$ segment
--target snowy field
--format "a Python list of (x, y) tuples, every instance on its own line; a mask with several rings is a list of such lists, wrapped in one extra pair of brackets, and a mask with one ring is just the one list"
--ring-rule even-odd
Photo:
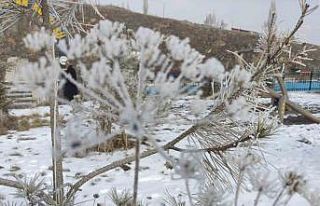
[[(266, 140), (260, 142), (262, 155), (272, 176), (277, 176), (279, 172), (296, 171), (303, 175), (311, 189), (315, 190), (320, 188), (320, 125), (312, 124), (306, 125), (282, 125), (272, 137)], [(11, 174), (32, 176), (36, 174), (40, 174), (50, 186), (51, 184), (52, 174), (50, 169), (51, 161), (51, 154), (50, 127), (41, 127), (22, 132), (11, 131), (6, 135), (0, 136), (0, 177), (7, 178), (12, 178)], [(164, 195), (167, 191), (174, 195), (185, 194), (184, 181), (180, 180), (172, 179), (173, 171), (165, 167), (165, 160), (158, 155), (154, 155), (141, 161), (141, 168), (139, 189), (140, 193), (139, 199), (148, 205), (159, 205)], [(125, 171), (120, 168), (110, 171), (98, 177), (84, 185), (81, 191), (76, 198), (77, 205), (91, 206), (100, 203), (107, 205), (111, 205), (108, 194), (112, 187), (120, 190), (127, 189), (131, 189), (133, 184), (133, 172), (134, 164), (130, 164), (131, 170)], [(134, 152), (130, 150), (128, 151), (119, 151), (112, 153), (100, 153), (94, 152), (83, 158), (68, 157), (64, 159), (65, 183), (74, 183), (82, 176), (95, 169), (108, 164), (116, 160), (121, 159)], [(165, 143), (180, 133), (189, 126), (175, 120), (175, 115), (179, 115), (179, 110), (177, 113), (171, 116), (171, 120), (161, 126), (160, 130), (155, 132), (155, 136), (161, 143)], [(294, 93), (290, 93), (291, 100), (309, 108), (320, 107), (320, 94)], [(38, 113), (44, 115), (49, 112), (49, 107), (39, 107), (32, 109), (11, 110), (11, 113), (16, 116), (27, 115)], [(247, 191), (240, 195), (241, 205), (253, 205), (255, 195)], [(0, 186), (0, 197), (10, 201), (13, 197), (14, 190)], [(305, 206), (309, 205), (306, 201), (296, 195), (289, 203), (290, 206)], [(70, 108), (67, 106), (60, 106), (60, 114), (66, 116), (70, 115)], [(183, 109), (186, 102), (180, 101), (177, 108)], [(262, 206), (271, 204), (267, 200), (263, 199)], [(98, 194), (99, 198), (95, 201), (92, 194)], [(196, 188), (197, 184), (192, 186)]]

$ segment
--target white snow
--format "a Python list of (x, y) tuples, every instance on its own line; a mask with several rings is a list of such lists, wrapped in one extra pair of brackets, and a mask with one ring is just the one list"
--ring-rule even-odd
[[(312, 124), (307, 125), (299, 125), (281, 126), (274, 136), (260, 142), (261, 150), (265, 151), (264, 158), (267, 163), (272, 176), (277, 176), (279, 171), (296, 171), (304, 175), (310, 188), (316, 190), (320, 184), (320, 125)], [(10, 131), (7, 135), (0, 136), (0, 177), (12, 179), (11, 174), (26, 174), (30, 176), (40, 173), (47, 183), (51, 185), (52, 174), (49, 168), (51, 164), (51, 151), (50, 128), (46, 127), (42, 127), (23, 132)], [(140, 193), (139, 199), (150, 205), (159, 205), (167, 189), (173, 195), (185, 194), (185, 188), (183, 180), (172, 179), (173, 171), (165, 167), (165, 160), (157, 154), (141, 160), (141, 168), (139, 189)], [(111, 205), (108, 193), (113, 187), (119, 190), (127, 189), (131, 189), (133, 185), (133, 172), (134, 164), (129, 164), (130, 170), (126, 171), (120, 168), (115, 169), (97, 177), (83, 186), (82, 191), (78, 193), (76, 200), (77, 205), (91, 206), (95, 202), (106, 203), (106, 205)], [(100, 153), (94, 152), (83, 158), (67, 157), (64, 159), (65, 179), (65, 183), (74, 183), (82, 176), (93, 170), (125, 157), (134, 153), (130, 150), (128, 151), (119, 151), (112, 153)], [(176, 103), (177, 113), (170, 116), (170, 121), (160, 126), (159, 131), (154, 131), (155, 137), (161, 141), (161, 144), (168, 141), (181, 132), (190, 125), (175, 121), (177, 117), (188, 103), (188, 100), (183, 100)], [(320, 94), (296, 93), (290, 93), (291, 100), (302, 105), (307, 105), (320, 106)], [(49, 107), (38, 107), (31, 109), (12, 110), (11, 114), (18, 116), (27, 115), (38, 113), (44, 115), (49, 112)], [(255, 195), (245, 191), (240, 197), (241, 205), (253, 205)], [(308, 206), (309, 204), (299, 196), (296, 196), (289, 202), (288, 206)], [(0, 196), (5, 195), (8, 200), (15, 198), (11, 195), (15, 190), (0, 186)], [(64, 105), (60, 107), (60, 114), (65, 115), (70, 114), (70, 107)], [(270, 205), (269, 199), (263, 198), (260, 205)], [(100, 198), (94, 201), (93, 194), (99, 194)], [(197, 184), (191, 184), (195, 189)], [(176, 153), (170, 151), (171, 155)], [(144, 150), (148, 147), (144, 146)]]

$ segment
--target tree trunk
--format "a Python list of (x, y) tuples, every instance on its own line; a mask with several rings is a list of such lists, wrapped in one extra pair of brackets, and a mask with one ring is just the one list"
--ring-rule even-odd
[(286, 107), (286, 97), (284, 96), (282, 96), (279, 101), (278, 106), (278, 110), (279, 118), (282, 124), (284, 121), (284, 119)]
[[(289, 100), (287, 100), (287, 106), (293, 110), (295, 112), (302, 115), (303, 116), (309, 120), (315, 123), (320, 124), (320, 118), (319, 118), (315, 116), (311, 113), (308, 111), (304, 109), (300, 106), (294, 103)], [(280, 94), (278, 94), (272, 90), (270, 89), (267, 90), (269, 91), (263, 94), (265, 94), (272, 98), (278, 98), (278, 99), (282, 97)]]
[(288, 99), (288, 93), (284, 82), (283, 77), (280, 73), (279, 71), (276, 75), (276, 78), (279, 85), (282, 93), (282, 97), (279, 99), (278, 110), (279, 114), (279, 118), (282, 123), (284, 122), (284, 118), (286, 110), (286, 103)]

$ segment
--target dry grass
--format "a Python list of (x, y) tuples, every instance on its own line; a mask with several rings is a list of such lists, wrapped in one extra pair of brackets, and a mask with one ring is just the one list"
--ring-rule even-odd
[(30, 120), (26, 118), (22, 118), (24, 119), (18, 120), (18, 127), (15, 129), (18, 131), (26, 131), (30, 129), (31, 127)]
[(49, 125), (49, 121), (45, 119), (43, 119), (40, 115), (36, 114), (35, 115), (27, 116), (23, 116), (18, 118), (18, 124), (17, 128), (14, 128), (18, 131), (26, 131), (31, 129), (32, 128), (36, 128), (40, 127), (47, 126)]
[(109, 140), (94, 147), (87, 149), (87, 152), (107, 152), (109, 153), (117, 150), (121, 150), (126, 149), (124, 150), (132, 149), (135, 145), (135, 141), (129, 136), (125, 133), (120, 134), (122, 135), (118, 135), (111, 140)]
[(32, 128), (36, 128), (40, 127), (47, 126), (49, 125), (49, 121), (37, 114), (32, 114), (34, 115), (17, 117), (11, 116), (6, 116), (1, 118), (0, 123), (0, 135), (4, 135), (8, 133), (9, 130), (24, 131), (26, 131)]
[(18, 126), (18, 119), (16, 117), (8, 116), (3, 116), (2, 118), (1, 116), (0, 123), (0, 135), (4, 135), (7, 134), (8, 130), (15, 130)]
[(48, 126), (50, 122), (48, 120), (40, 118), (41, 117), (37, 117), (37, 118), (32, 119), (31, 123), (31, 127), (34, 128), (45, 126)]

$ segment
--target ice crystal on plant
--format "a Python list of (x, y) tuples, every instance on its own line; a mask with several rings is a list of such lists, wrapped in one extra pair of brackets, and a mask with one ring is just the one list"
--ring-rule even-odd
[(270, 171), (261, 171), (256, 168), (250, 168), (248, 171), (248, 175), (252, 188), (253, 191), (257, 191), (260, 192), (270, 198), (273, 198), (276, 194), (277, 190), (279, 189), (278, 185), (278, 181), (270, 176)]
[(204, 185), (206, 186), (202, 186), (202, 188), (198, 195), (197, 196), (197, 201), (195, 205), (198, 206), (214, 206), (212, 205), (219, 206), (229, 206), (231, 205), (231, 201), (228, 201), (228, 195), (226, 191), (221, 190), (217, 189), (214, 185)]
[(45, 28), (42, 27), (40, 31), (32, 34), (28, 34), (24, 40), (24, 42), (27, 48), (33, 49), (35, 51), (42, 51), (40, 50), (52, 48), (55, 42), (54, 37), (47, 32), (46, 32)]
[(162, 36), (159, 32), (156, 32), (148, 28), (140, 27), (137, 31), (135, 35), (136, 43), (139, 48), (139, 49), (156, 48), (160, 45), (161, 42), (163, 37)]
[(246, 88), (250, 85), (247, 84), (250, 82), (251, 77), (251, 73), (245, 69), (241, 69), (239, 65), (237, 65), (231, 72), (233, 77), (235, 81), (236, 82), (242, 86)]
[(181, 40), (178, 37), (174, 36), (170, 36), (167, 41), (167, 47), (171, 53), (172, 58), (178, 61), (183, 61), (188, 54), (192, 52), (192, 49), (189, 44), (189, 39)]
[(184, 179), (199, 179), (199, 180), (204, 178), (203, 167), (201, 163), (201, 154), (195, 153), (181, 153), (181, 155), (179, 159), (175, 162), (175, 174), (179, 176), (179, 178)]
[(231, 104), (228, 104), (227, 107), (227, 111), (231, 117), (235, 120), (242, 120), (246, 121), (246, 120), (250, 119), (250, 114), (249, 112), (250, 108), (246, 99), (242, 96), (239, 97), (231, 102)]
[[(188, 84), (195, 83), (200, 85), (197, 90), (201, 87), (202, 81), (212, 79), (220, 82), (227, 75), (221, 63), (215, 59), (204, 60), (204, 56), (190, 46), (188, 39), (182, 40), (174, 36), (166, 37), (160, 33), (147, 28), (140, 28), (131, 36), (126, 35), (124, 24), (114, 23), (107, 20), (100, 22), (90, 30), (86, 36), (76, 35), (70, 42), (60, 41), (59, 48), (72, 60), (78, 65), (83, 81), (83, 85), (69, 78), (55, 61), (49, 59), (39, 65), (33, 64), (26, 71), (25, 80), (31, 83), (33, 90), (38, 89), (42, 96), (48, 95), (53, 82), (45, 80), (49, 73), (56, 80), (61, 74), (78, 86), (84, 95), (95, 100), (100, 105), (109, 109), (100, 111), (101, 115), (112, 116), (113, 123), (138, 138), (144, 136), (150, 127), (157, 125), (160, 118), (164, 118), (169, 103), (175, 100), (190, 95)], [(70, 147), (78, 146), (77, 139), (80, 137), (74, 137), (72, 127), (78, 128), (84, 134), (90, 132), (79, 123), (79, 125), (67, 125), (65, 131), (70, 140), (75, 139), (69, 143)], [(122, 63), (133, 58), (136, 62), (128, 73)], [(44, 87), (35, 88), (36, 82), (43, 83)], [(201, 93), (196, 91), (193, 98), (198, 99)], [(80, 138), (82, 145), (87, 145), (85, 138)], [(146, 92), (151, 89), (155, 91), (152, 96)], [(128, 78), (136, 80), (128, 85)], [(97, 134), (91, 132), (88, 136), (92, 137)], [(243, 77), (240, 81), (247, 81)], [(202, 104), (198, 107), (205, 108)], [(51, 38), (48, 34), (45, 38)], [(35, 71), (29, 71), (34, 67)], [(172, 72), (178, 72), (174, 76)], [(36, 49), (40, 47), (35, 45)], [(36, 36), (41, 34), (33, 34)]]
[(225, 69), (221, 62), (214, 58), (210, 58), (212, 59), (208, 59), (204, 64), (200, 66), (200, 68), (202, 71), (204, 76), (214, 79), (214, 80), (219, 82), (223, 79), (224, 75)]
[(19, 70), (19, 74), (15, 76), (14, 82), (19, 85), (21, 82), (26, 83), (26, 85), (38, 98), (43, 100), (48, 98), (52, 93), (55, 82), (59, 77), (61, 68), (60, 67), (58, 61), (48, 62), (47, 58), (41, 57), (38, 62), (34, 63), (29, 63), (25, 65)]

